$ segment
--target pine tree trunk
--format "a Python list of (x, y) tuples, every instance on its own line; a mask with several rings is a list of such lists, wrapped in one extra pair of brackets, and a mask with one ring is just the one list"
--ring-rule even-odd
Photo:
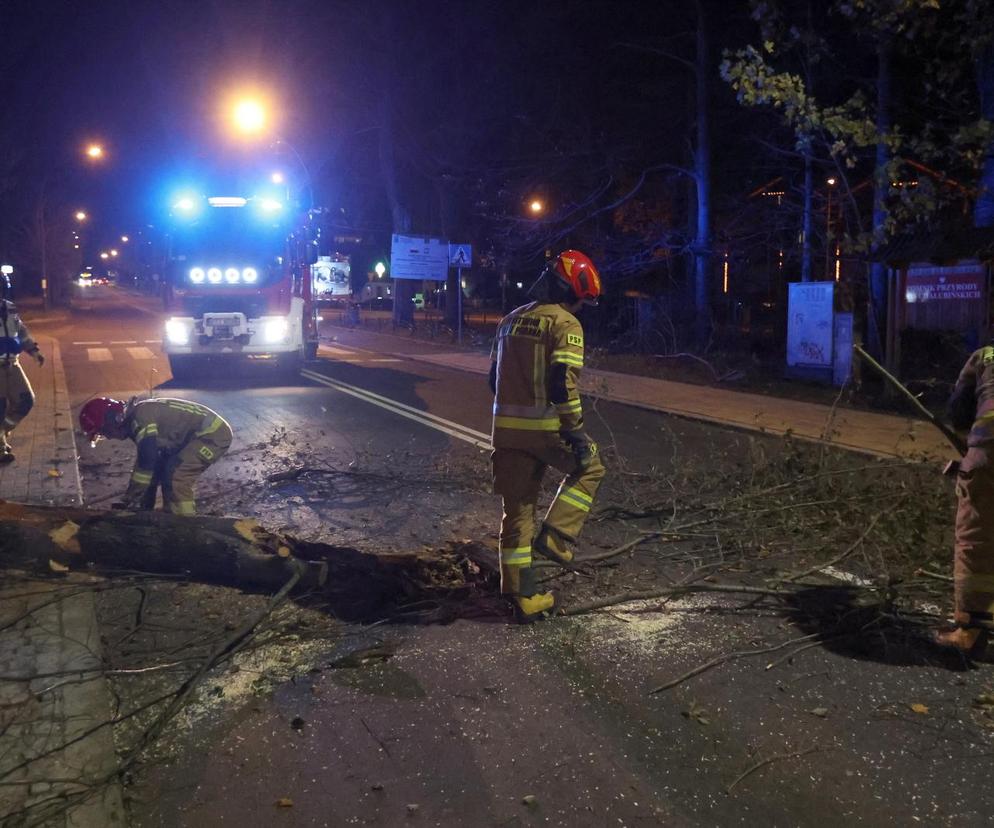
[(697, 20), (695, 65), (696, 69), (696, 143), (694, 155), (694, 178), (696, 185), (697, 222), (694, 243), (695, 272), (694, 276), (695, 338), (698, 349), (703, 350), (709, 342), (711, 323), (710, 292), (711, 258), (711, 158), (708, 89), (708, 78), (711, 70), (705, 12), (702, 0), (696, 0)]

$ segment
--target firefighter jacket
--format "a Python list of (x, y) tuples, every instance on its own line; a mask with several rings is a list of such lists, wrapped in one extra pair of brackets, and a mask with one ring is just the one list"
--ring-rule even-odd
[(141, 401), (132, 405), (126, 415), (124, 425), (128, 435), (136, 444), (138, 451), (130, 482), (123, 499), (127, 504), (138, 500), (152, 484), (160, 457), (178, 454), (187, 444), (196, 439), (207, 439), (221, 428), (230, 429), (225, 420), (207, 407), (194, 402), (179, 399), (159, 398)]
[(39, 349), (37, 344), (31, 337), (26, 327), (20, 318), (13, 303), (7, 300), (0, 300), (3, 304), (0, 308), (0, 360), (15, 361), (22, 351), (34, 355)]
[(542, 304), (535, 302), (515, 309), (500, 322), (493, 347), (491, 375), (495, 398), (493, 412), (493, 444), (495, 448), (527, 448), (543, 436), (581, 429), (583, 420), (577, 381), (583, 364), (584, 344), (582, 327), (576, 317), (561, 304)]
[(977, 350), (970, 356), (960, 374), (949, 402), (949, 415), (954, 427), (960, 430), (970, 429), (968, 439), (968, 446), (977, 446), (994, 440), (994, 346), (988, 345)]

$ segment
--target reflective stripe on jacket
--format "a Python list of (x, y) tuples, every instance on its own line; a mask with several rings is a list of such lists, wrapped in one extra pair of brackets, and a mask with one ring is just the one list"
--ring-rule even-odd
[(561, 305), (532, 303), (514, 310), (499, 323), (491, 357), (496, 363), (496, 391), (493, 412), (493, 442), (495, 446), (506, 445), (511, 432), (555, 432), (579, 428), (582, 424), (582, 408), (577, 386), (584, 353), (582, 328), (576, 317)]
[(228, 423), (208, 407), (191, 401), (167, 398), (140, 401), (132, 406), (127, 416), (126, 425), (129, 435), (139, 449), (125, 500), (137, 498), (152, 481), (157, 460), (160, 454), (176, 454), (192, 440), (200, 438), (209, 439), (221, 429), (231, 430)]

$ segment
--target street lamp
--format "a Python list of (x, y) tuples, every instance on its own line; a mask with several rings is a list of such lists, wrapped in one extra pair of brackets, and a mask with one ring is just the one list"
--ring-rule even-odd
[(382, 262), (377, 262), (374, 267), (374, 271), (379, 279), (383, 277), (386, 271), (386, 265)]
[(81, 222), (87, 220), (88, 216), (86, 212), (82, 210), (80, 210), (75, 213), (76, 220)]
[(101, 252), (100, 254), (100, 258), (104, 260), (106, 260), (109, 258), (109, 254), (106, 252)]
[(121, 235), (121, 243), (125, 243), (129, 242), (129, 236), (125, 235)]
[(103, 146), (97, 143), (90, 143), (85, 150), (87, 157), (94, 161), (103, 159), (105, 154)]
[(529, 211), (534, 215), (538, 215), (544, 211), (545, 205), (540, 199), (536, 198), (530, 202), (529, 207)]
[(110, 249), (110, 254), (113, 258), (114, 257), (118, 256), (119, 253), (117, 249), (112, 249), (111, 251)]
[(235, 102), (232, 111), (233, 122), (238, 131), (247, 135), (259, 134), (264, 129), (267, 119), (265, 107), (258, 98), (241, 98)]

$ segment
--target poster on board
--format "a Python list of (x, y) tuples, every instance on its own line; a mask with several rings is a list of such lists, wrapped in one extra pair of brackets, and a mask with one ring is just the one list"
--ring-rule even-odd
[(835, 283), (831, 281), (789, 283), (788, 305), (787, 367), (810, 368), (831, 368), (833, 355), (833, 308)]

